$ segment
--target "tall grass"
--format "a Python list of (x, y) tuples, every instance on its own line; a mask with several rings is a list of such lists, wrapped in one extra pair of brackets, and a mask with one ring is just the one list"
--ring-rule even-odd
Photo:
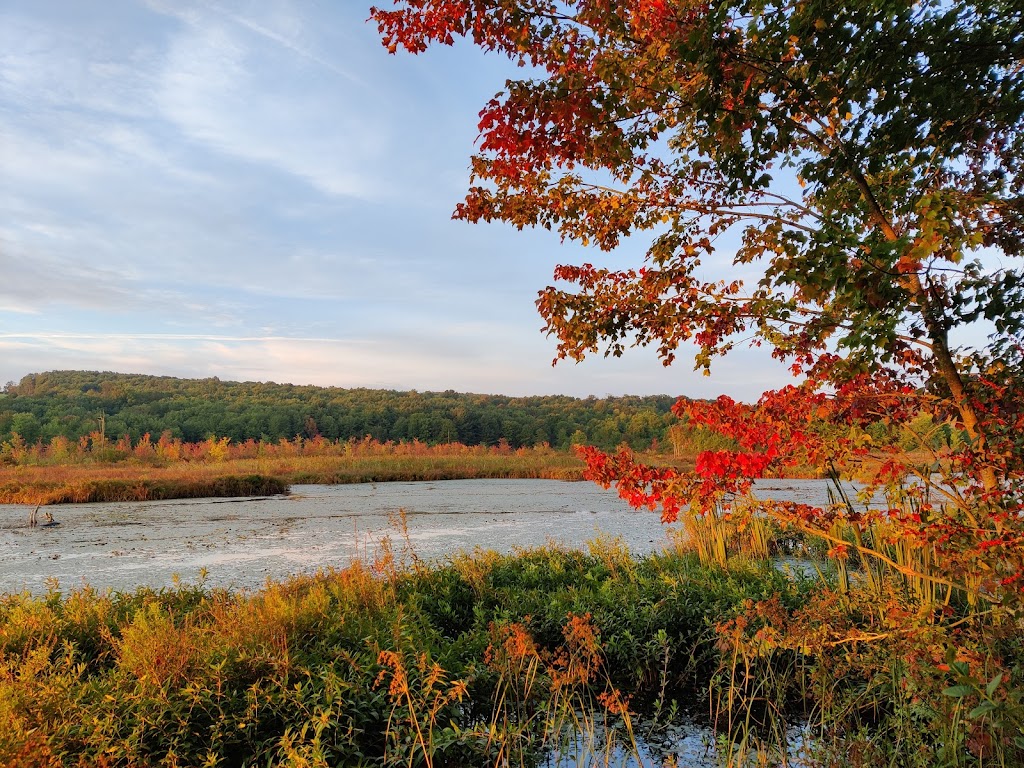
[(296, 440), (270, 444), (249, 442), (238, 445), (212, 440), (199, 444), (184, 444), (178, 441), (127, 443), (120, 449), (85, 449), (75, 454), (43, 447), (26, 454), (15, 464), (0, 464), (0, 503), (45, 504), (96, 501), (117, 501), (214, 496), (266, 495), (285, 492), (292, 483), (340, 483), (487, 478), (536, 478), (578, 480), (582, 475), (582, 462), (570, 453), (543, 447), (512, 450), (506, 446), (470, 447), (459, 444), (429, 446), (422, 443), (381, 443), (371, 440), (342, 442)]
[[(554, 752), (569, 757), (586, 741), (607, 761), (684, 709), (702, 714), (720, 737), (718, 757), (727, 766), (791, 764), (790, 736), (795, 724), (809, 731), (803, 766), (1024, 766), (1024, 641), (1021, 616), (1013, 607), (987, 604), (971, 574), (951, 574), (939, 551), (901, 536), (883, 515), (861, 516), (848, 497), (838, 496), (829, 528), (802, 531), (812, 567), (788, 575), (767, 560), (782, 538), (799, 538), (766, 522), (755, 507), (720, 510), (689, 523), (689, 534), (671, 551), (636, 559), (615, 541), (597, 540), (584, 551), (547, 546), (506, 555), (480, 551), (428, 566), (415, 557), (401, 533), (349, 568), (268, 585), (256, 593), (229, 593), (186, 584), (169, 590), (103, 594), (90, 590), (0, 597), (0, 724), (0, 766), (331, 766), (536, 766)], [(920, 511), (912, 497), (892, 501)]]
[[(950, 550), (942, 536), (912, 535), (903, 520), (920, 522), (924, 534), (932, 520), (955, 524), (935, 530), (978, 530), (956, 528), (958, 510), (927, 504), (919, 489), (899, 485), (891, 489), (887, 511), (861, 510), (837, 480), (829, 508), (812, 520), (794, 515), (791, 522), (812, 556), (802, 578), (818, 582), (805, 603), (792, 611), (776, 599), (753, 601), (738, 615), (716, 624), (723, 659), (712, 686), (713, 714), (733, 747), (741, 746), (737, 765), (748, 759), (786, 762), (786, 739), (794, 720), (814, 729), (810, 765), (847, 766), (1024, 766), (1024, 649), (1019, 602), (995, 600), (981, 589), (994, 576), (970, 569), (970, 558), (953, 556), (965, 547), (960, 541)], [(736, 536), (722, 516), (708, 515), (692, 540), (703, 561), (721, 566), (723, 550)], [(730, 564), (743, 545), (731, 544), (725, 561)], [(1004, 555), (1009, 566), (1020, 553), (1007, 549)]]
[(794, 607), (803, 599), (790, 581), (772, 571), (704, 569), (692, 555), (674, 553), (635, 559), (620, 546), (604, 541), (586, 552), (547, 547), (506, 555), (482, 552), (460, 556), (441, 565), (403, 568), (388, 551), (345, 569), (273, 584), (255, 593), (212, 592), (199, 585), (105, 594), (86, 589), (62, 594), (55, 584), (47, 596), (6, 595), (0, 601), (0, 755), (3, 766), (281, 765), (286, 766), (536, 766), (547, 750), (569, 748), (574, 737), (613, 722), (623, 744), (632, 742), (633, 713), (699, 701), (719, 659), (708, 618), (738, 613), (745, 602), (781, 592)]

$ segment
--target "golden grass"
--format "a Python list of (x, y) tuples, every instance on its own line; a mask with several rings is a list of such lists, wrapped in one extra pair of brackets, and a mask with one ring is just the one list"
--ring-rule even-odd
[(326, 484), (370, 482), (488, 478), (535, 478), (569, 480), (582, 480), (582, 462), (571, 453), (542, 448), (511, 450), (437, 446), (405, 451), (381, 445), (377, 450), (365, 449), (339, 453), (267, 451), (253, 456), (215, 458), (139, 459), (134, 456), (117, 462), (49, 463), (0, 467), (0, 503), (44, 504), (228, 496), (266, 495), (287, 492), (289, 485), (312, 483)]
[[(49, 444), (6, 446), (0, 454), (0, 503), (45, 504), (270, 495), (287, 492), (290, 485), (464, 479), (552, 479), (574, 481), (583, 480), (584, 463), (571, 451), (556, 450), (546, 445), (513, 449), (503, 442), (496, 446), (430, 445), (419, 442), (381, 442), (371, 439), (332, 442), (322, 438), (233, 443), (226, 438), (213, 438), (197, 443), (185, 443), (166, 434), (154, 443), (148, 434), (136, 442), (126, 437), (113, 443), (97, 437), (74, 444), (60, 437)], [(638, 457), (647, 464), (691, 471), (695, 455), (645, 452)], [(795, 470), (786, 477), (813, 477), (811, 470)]]

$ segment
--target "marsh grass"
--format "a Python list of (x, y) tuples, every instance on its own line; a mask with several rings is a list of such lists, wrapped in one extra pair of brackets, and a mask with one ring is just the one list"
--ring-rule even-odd
[(633, 713), (703, 699), (719, 653), (707, 618), (737, 612), (746, 601), (783, 591), (796, 605), (802, 598), (785, 577), (768, 570), (707, 570), (690, 554), (669, 553), (635, 559), (616, 541), (599, 541), (586, 552), (550, 546), (506, 555), (484, 552), (461, 555), (441, 564), (402, 563), (400, 546), (388, 547), (345, 569), (270, 584), (251, 594), (206, 589), (200, 584), (113, 594), (84, 589), (63, 594), (55, 583), (46, 595), (17, 594), (0, 597), (0, 736), (0, 766), (366, 765), (385, 766), (535, 766), (552, 750), (565, 749), (582, 733), (607, 740), (606, 724), (614, 722), (614, 743), (630, 745)]
[[(887, 511), (866, 515), (837, 481), (826, 524), (819, 529), (793, 521), (799, 539), (814, 557), (801, 576), (816, 582), (806, 601), (794, 610), (775, 597), (750, 602), (737, 615), (716, 624), (721, 663), (711, 682), (712, 718), (728, 747), (722, 750), (730, 765), (788, 764), (788, 735), (797, 722), (814, 733), (805, 747), (802, 766), (1024, 766), (1024, 642), (1019, 600), (993, 600), (980, 586), (994, 582), (991, 573), (971, 570), (969, 556), (954, 560), (943, 539), (912, 536), (896, 522), (903, 516), (927, 522), (933, 516), (956, 521), (957, 510), (923, 504), (921, 495), (898, 487), (890, 492)], [(706, 564), (729, 567), (742, 552), (742, 544), (731, 544), (724, 562), (709, 542), (732, 541), (733, 531), (712, 515), (692, 545)], [(1004, 556), (1011, 566), (1019, 553), (1008, 549)]]
[(695, 551), (702, 565), (726, 568), (731, 561), (740, 560), (766, 562), (778, 547), (777, 542), (781, 540), (779, 526), (771, 520), (757, 513), (756, 507), (737, 504), (726, 511), (718, 504), (702, 515), (683, 515), (681, 532), (672, 534), (678, 548)]
[(287, 492), (291, 484), (317, 484), (489, 478), (581, 480), (583, 463), (573, 454), (544, 447), (513, 450), (506, 447), (470, 447), (458, 444), (430, 446), (420, 443), (380, 443), (369, 440), (346, 443), (302, 440), (275, 444), (248, 443), (235, 446), (222, 440), (192, 445), (173, 441), (161, 448), (111, 450), (53, 454), (42, 447), (15, 465), (0, 464), (0, 503), (44, 504), (237, 496), (261, 496)]
[(417, 558), (399, 514), (392, 535), (347, 568), (291, 579), (251, 592), (212, 591), (199, 584), (112, 594), (86, 589), (0, 596), (0, 765), (35, 768), (66, 766), (517, 766), (612, 765), (638, 753), (644, 734), (664, 730), (683, 712), (702, 717), (717, 736), (717, 758), (722, 766), (792, 765), (794, 727), (809, 734), (800, 756), (802, 766), (1011, 766), (1024, 764), (1024, 691), (1018, 682), (1024, 668), (1020, 617), (997, 606), (979, 610), (968, 589), (940, 587), (941, 562), (893, 536), (880, 521), (855, 527), (841, 519), (821, 542), (805, 541), (819, 569), (786, 574), (766, 558), (789, 533), (740, 510), (703, 519), (669, 551), (636, 558), (615, 539), (597, 539), (581, 550), (549, 546), (507, 554), (479, 551), (428, 564)]

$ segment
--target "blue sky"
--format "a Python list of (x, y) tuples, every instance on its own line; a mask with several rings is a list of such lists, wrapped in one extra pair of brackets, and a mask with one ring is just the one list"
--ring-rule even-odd
[(763, 353), (742, 350), (718, 365), (710, 378), (693, 372), (684, 358), (666, 370), (649, 350), (635, 350), (622, 358), (550, 365), (556, 346), (542, 334), (533, 302), (557, 263), (639, 264), (645, 247), (639, 237), (611, 255), (562, 244), (551, 233), (452, 222), (449, 215), (465, 190), (478, 110), (517, 69), (464, 45), (416, 56), (386, 54), (362, 0), (225, 2), (178, 0), (3, 0), (0, 17), (0, 384), (34, 371), (68, 368), (340, 386), (520, 394), (726, 394), (749, 400), (787, 378)]

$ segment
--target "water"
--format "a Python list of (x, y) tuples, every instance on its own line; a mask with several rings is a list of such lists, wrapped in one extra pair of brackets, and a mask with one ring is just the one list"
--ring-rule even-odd
[[(666, 546), (671, 528), (661, 524), (657, 513), (633, 510), (614, 493), (592, 484), (544, 480), (465, 480), (436, 482), (295, 486), (292, 495), (253, 499), (209, 499), (48, 506), (60, 526), (29, 528), (26, 506), (0, 505), (0, 592), (45, 591), (47, 580), (56, 579), (64, 590), (87, 584), (99, 589), (129, 590), (144, 585), (157, 588), (171, 585), (175, 578), (195, 582), (205, 570), (207, 586), (255, 589), (272, 579), (346, 565), (356, 558), (372, 557), (386, 535), (400, 551), (403, 538), (394, 524), (395, 514), (404, 509), (409, 543), (419, 558), (430, 560), (477, 547), (505, 552), (552, 542), (576, 547), (601, 535), (618, 537), (635, 553), (647, 553)], [(770, 480), (758, 485), (759, 496), (824, 504), (826, 482)]]
[(753, 747), (743, 750), (735, 746), (730, 747), (719, 741), (710, 727), (696, 722), (688, 715), (677, 715), (672, 723), (663, 723), (654, 728), (643, 719), (633, 719), (634, 739), (630, 739), (621, 721), (607, 722), (601, 713), (587, 713), (594, 726), (584, 732), (577, 729), (569, 729), (559, 743), (555, 744), (541, 764), (541, 768), (720, 768), (728, 765), (737, 768), (752, 768), (763, 765), (784, 765), (788, 768), (807, 768), (811, 763), (802, 756), (813, 743), (813, 736), (798, 724), (786, 728), (785, 759), (780, 754), (782, 748), (765, 749), (760, 753)]

